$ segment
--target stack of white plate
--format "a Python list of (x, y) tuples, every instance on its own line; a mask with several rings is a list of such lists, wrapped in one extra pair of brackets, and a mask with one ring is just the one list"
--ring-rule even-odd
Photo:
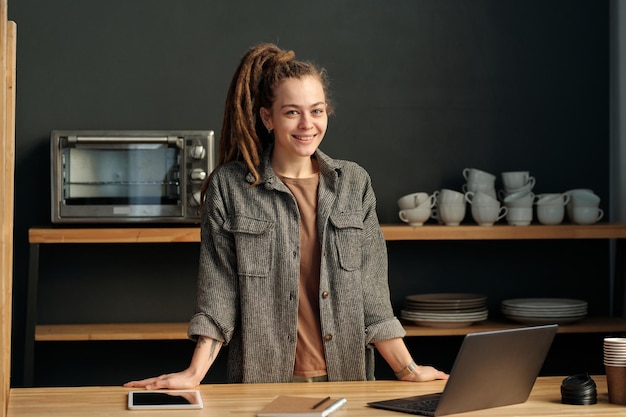
[(434, 293), (430, 294), (416, 294), (405, 297), (404, 309), (400, 310), (402, 319), (415, 324), (432, 327), (445, 327), (447, 328), (467, 326), (479, 321), (487, 319), (488, 311), (486, 304), (487, 297), (481, 294), (459, 293)]
[(520, 298), (516, 299), (503, 300), (501, 304), (501, 310), (505, 317), (514, 321), (526, 324), (564, 324), (582, 320), (587, 314), (587, 302), (582, 300), (559, 298)]

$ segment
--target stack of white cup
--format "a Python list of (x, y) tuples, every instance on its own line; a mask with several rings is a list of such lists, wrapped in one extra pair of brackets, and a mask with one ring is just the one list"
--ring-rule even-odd
[(570, 195), (565, 193), (544, 193), (536, 196), (535, 201), (537, 218), (540, 223), (546, 225), (556, 225), (562, 223), (565, 213), (565, 206), (570, 202)]
[(501, 174), (504, 189), (500, 191), (499, 196), (508, 210), (506, 217), (507, 221), (510, 225), (527, 226), (532, 222), (533, 216), (533, 202), (535, 197), (532, 191), (535, 184), (535, 178), (531, 176), (528, 171), (508, 171)]
[(488, 172), (474, 168), (465, 168), (462, 172), (466, 182), (462, 187), (466, 200), (471, 206), (471, 211), (472, 217), (476, 223), (482, 226), (491, 226), (505, 215), (507, 211), (506, 207), (502, 207), (497, 198), (495, 186), (496, 176)]
[(458, 226), (465, 217), (466, 213), (466, 202), (464, 194), (455, 190), (444, 188), (437, 191), (433, 194), (435, 197), (435, 205), (432, 210), (431, 217), (437, 220), (441, 224), (452, 226)]
[(585, 224), (593, 224), (600, 220), (603, 216), (603, 210), (599, 207), (600, 201), (600, 197), (594, 193), (592, 189), (574, 189), (565, 192), (570, 198), (567, 207), (568, 217), (572, 223), (584, 225)]
[(397, 200), (398, 206), (400, 210), (399, 215), (400, 219), (412, 226), (422, 226), (424, 222), (430, 218), (432, 208), (435, 203), (435, 195), (430, 195), (425, 192), (416, 192), (404, 196)]
[(506, 215), (508, 210), (507, 207), (501, 205), (500, 201), (496, 198), (482, 191), (467, 191), (465, 194), (465, 199), (471, 206), (471, 214), (476, 223), (481, 226), (491, 226)]
[(472, 192), (481, 192), (497, 199), (495, 185), (496, 176), (492, 174), (482, 170), (474, 168), (465, 168), (462, 172), (466, 182), (462, 187), (463, 193)]

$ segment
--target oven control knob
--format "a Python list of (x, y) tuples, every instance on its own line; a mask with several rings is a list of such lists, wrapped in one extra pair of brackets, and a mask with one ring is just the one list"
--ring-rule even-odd
[(199, 160), (203, 159), (206, 155), (206, 150), (203, 146), (198, 144), (199, 145), (193, 145), (190, 149), (189, 153), (191, 158), (194, 159)]
[(196, 169), (191, 170), (190, 175), (191, 180), (194, 181), (203, 181), (205, 180), (207, 175), (205, 171), (203, 169), (199, 168), (194, 168)]
[(190, 205), (193, 207), (199, 207), (201, 203), (201, 193), (200, 191), (196, 191), (190, 196), (189, 201)]

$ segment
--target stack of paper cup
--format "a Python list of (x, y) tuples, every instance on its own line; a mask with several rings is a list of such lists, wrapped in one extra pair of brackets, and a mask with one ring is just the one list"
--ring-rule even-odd
[(626, 404), (626, 338), (618, 337), (610, 337), (604, 339), (604, 345), (603, 349), (604, 355), (604, 362), (606, 374), (609, 402), (615, 404)]

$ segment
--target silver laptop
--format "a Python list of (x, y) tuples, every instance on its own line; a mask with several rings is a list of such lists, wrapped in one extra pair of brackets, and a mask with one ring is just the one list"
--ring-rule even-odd
[(521, 403), (527, 400), (542, 367), (557, 330), (558, 326), (554, 324), (488, 332), (472, 333), (466, 335), (456, 358), (443, 392), (381, 401), (369, 402), (370, 407), (429, 416), (440, 416)]

